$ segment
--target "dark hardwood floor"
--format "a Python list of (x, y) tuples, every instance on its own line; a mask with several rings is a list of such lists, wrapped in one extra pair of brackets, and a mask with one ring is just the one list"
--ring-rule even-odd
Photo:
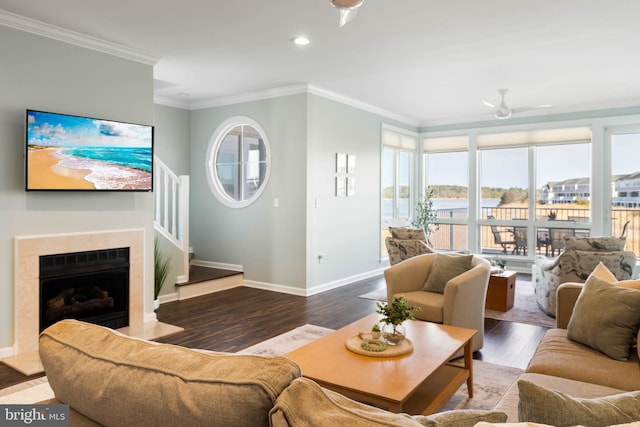
[[(375, 301), (358, 297), (363, 294), (385, 286), (383, 277), (379, 276), (309, 297), (301, 297), (245, 287), (240, 287), (195, 298), (163, 304), (156, 312), (160, 321), (183, 327), (185, 331), (157, 340), (162, 342), (216, 351), (235, 352), (252, 345), (307, 323), (337, 329), (374, 312), (376, 307)], [(482, 350), (474, 354), (475, 359), (524, 369), (547, 328), (485, 318), (485, 344)], [(31, 379), (0, 363), (0, 389)]]

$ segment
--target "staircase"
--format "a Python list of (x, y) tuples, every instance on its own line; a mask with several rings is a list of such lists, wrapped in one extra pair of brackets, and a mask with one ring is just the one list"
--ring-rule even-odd
[(192, 265), (191, 260), (192, 254), (189, 243), (189, 196), (190, 188), (189, 177), (184, 175), (178, 176), (172, 171), (158, 158), (154, 157), (155, 164), (154, 175), (155, 207), (154, 228), (157, 233), (172, 244), (181, 258), (181, 272), (176, 273), (176, 291), (178, 300), (185, 299), (239, 286), (243, 283), (243, 276), (242, 272), (199, 265)]
[(177, 277), (177, 283), (184, 283), (189, 281), (190, 252), (189, 241), (189, 197), (190, 189), (189, 176), (178, 176), (172, 171), (161, 160), (154, 156), (155, 167), (154, 174), (155, 207), (154, 228), (162, 237), (173, 244), (180, 252), (182, 259), (182, 274)]
[(236, 287), (241, 286), (243, 282), (243, 273), (239, 271), (230, 270), (198, 265), (190, 265), (189, 282), (175, 284), (178, 296), (178, 300), (181, 300)]

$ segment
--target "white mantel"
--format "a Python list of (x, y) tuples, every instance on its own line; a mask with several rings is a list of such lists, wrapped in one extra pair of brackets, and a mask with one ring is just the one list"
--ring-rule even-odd
[[(144, 298), (145, 229), (132, 229), (130, 230), (113, 230), (101, 232), (72, 233), (28, 236), (16, 236), (14, 242), (14, 282), (15, 290), (14, 327), (14, 356), (1, 361), (26, 375), (43, 371), (38, 355), (39, 323), (39, 257), (45, 255), (129, 247), (129, 327), (120, 329), (125, 333), (148, 339), (177, 332), (183, 329), (153, 321), (145, 323)], [(155, 314), (150, 315), (155, 320)], [(158, 328), (163, 330), (154, 332)]]

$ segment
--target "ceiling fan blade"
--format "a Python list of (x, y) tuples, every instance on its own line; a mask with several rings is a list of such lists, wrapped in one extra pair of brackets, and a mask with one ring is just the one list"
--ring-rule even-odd
[(488, 107), (493, 108), (497, 108), (497, 106), (493, 104), (488, 101), (484, 100), (482, 100), (482, 103)]
[(339, 26), (342, 27), (353, 19), (357, 13), (358, 9), (347, 9), (341, 8), (340, 11), (340, 15)]

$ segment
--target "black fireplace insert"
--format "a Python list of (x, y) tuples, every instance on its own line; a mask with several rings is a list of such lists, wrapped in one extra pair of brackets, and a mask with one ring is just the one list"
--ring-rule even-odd
[(129, 248), (110, 249), (40, 256), (40, 331), (60, 320), (71, 318), (114, 328), (129, 326)]

